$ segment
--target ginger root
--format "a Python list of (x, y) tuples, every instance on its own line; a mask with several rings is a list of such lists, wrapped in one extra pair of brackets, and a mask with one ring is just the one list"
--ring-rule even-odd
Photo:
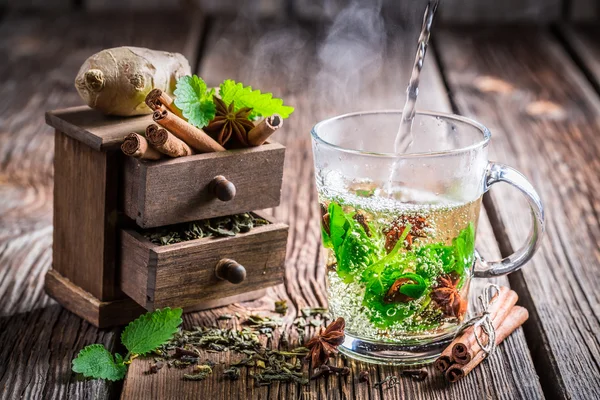
[(151, 109), (145, 103), (146, 96), (152, 89), (157, 88), (172, 95), (178, 78), (191, 74), (191, 69), (188, 61), (183, 55), (179, 54), (134, 47), (118, 47), (100, 51), (87, 59), (80, 69), (75, 80), (75, 86), (81, 97), (89, 106), (109, 115), (128, 116), (153, 113)]

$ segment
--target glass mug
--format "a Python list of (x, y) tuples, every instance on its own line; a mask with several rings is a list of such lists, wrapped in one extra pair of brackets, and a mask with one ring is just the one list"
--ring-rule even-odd
[[(483, 125), (464, 117), (433, 112), (417, 112), (412, 129), (414, 140), (406, 153), (393, 154), (395, 135), (401, 120), (400, 111), (377, 111), (347, 114), (322, 121), (311, 130), (317, 187), (321, 210), (321, 234), (326, 256), (327, 291), (330, 310), (335, 317), (343, 317), (346, 322), (346, 338), (339, 350), (352, 357), (370, 362), (407, 365), (433, 361), (453, 337), (465, 317), (471, 278), (499, 276), (517, 270), (532, 257), (540, 243), (544, 228), (544, 215), (539, 196), (523, 175), (508, 166), (488, 161), (487, 147), (492, 134)], [(475, 237), (482, 196), (496, 182), (509, 182), (526, 196), (532, 211), (533, 225), (525, 246), (500, 261), (485, 261), (474, 248)]]

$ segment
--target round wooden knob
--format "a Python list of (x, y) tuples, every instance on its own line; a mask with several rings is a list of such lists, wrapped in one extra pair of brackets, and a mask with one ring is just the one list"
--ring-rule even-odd
[(226, 179), (224, 176), (219, 175), (215, 177), (211, 183), (211, 187), (212, 191), (217, 198), (222, 201), (230, 201), (235, 197), (236, 193), (236, 188), (234, 184)]
[(217, 278), (227, 281), (234, 284), (238, 284), (244, 281), (246, 277), (246, 268), (234, 260), (230, 259), (222, 259), (217, 263), (215, 271)]

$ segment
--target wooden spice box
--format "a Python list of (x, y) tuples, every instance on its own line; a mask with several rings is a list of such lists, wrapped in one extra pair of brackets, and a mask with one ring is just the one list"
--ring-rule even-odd
[[(126, 323), (146, 310), (165, 307), (182, 307), (186, 310), (198, 310), (261, 297), (267, 287), (282, 283), (288, 226), (261, 215), (271, 223), (253, 229), (249, 232), (226, 238), (204, 238), (163, 246), (155, 245), (137, 231), (141, 228), (156, 227), (273, 207), (279, 205), (285, 148), (277, 143), (269, 143), (258, 147), (148, 162), (124, 156), (119, 149), (123, 139), (129, 132), (142, 132), (151, 121), (150, 116), (122, 118), (105, 116), (85, 106), (46, 113), (46, 122), (55, 128), (55, 173), (53, 266), (46, 276), (45, 290), (66, 308), (100, 328)], [(223, 199), (216, 187), (223, 182), (235, 186), (235, 195)]]

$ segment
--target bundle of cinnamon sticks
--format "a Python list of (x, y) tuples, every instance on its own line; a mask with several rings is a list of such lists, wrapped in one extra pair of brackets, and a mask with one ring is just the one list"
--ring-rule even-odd
[[(480, 328), (469, 327), (459, 334), (442, 353), (435, 363), (435, 368), (444, 374), (447, 380), (451, 382), (456, 382), (468, 374), (486, 358), (487, 354), (480, 346), (475, 335), (477, 335), (484, 346), (488, 345), (489, 338), (481, 332)], [(498, 345), (527, 320), (529, 315), (526, 309), (516, 305), (518, 294), (506, 287), (501, 287), (491, 303), (488, 310), (495, 333), (495, 345)]]
[[(146, 128), (145, 135), (133, 132), (126, 136), (121, 147), (124, 154), (137, 158), (149, 160), (158, 160), (164, 155), (170, 157), (181, 157), (199, 153), (225, 151), (225, 148), (204, 131), (188, 123), (174, 103), (173, 99), (166, 93), (158, 89), (154, 89), (146, 96), (145, 103), (155, 112), (151, 115), (155, 124), (151, 124)], [(248, 133), (250, 145), (255, 146), (263, 144), (281, 125), (281, 119), (276, 115), (256, 123), (254, 128)]]

